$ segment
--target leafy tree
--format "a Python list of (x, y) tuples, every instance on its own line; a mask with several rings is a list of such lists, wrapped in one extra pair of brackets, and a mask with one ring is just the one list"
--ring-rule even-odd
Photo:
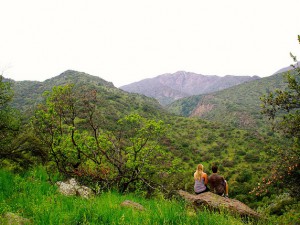
[[(300, 70), (298, 62), (295, 55), (291, 54), (294, 62), (293, 70), (286, 73), (285, 77), (287, 84), (287, 88), (284, 90), (276, 90), (275, 92), (271, 92), (266, 96), (261, 97), (262, 105), (262, 113), (266, 115), (273, 120), (274, 129), (294, 142), (292, 146), (287, 145), (285, 149), (279, 149), (275, 152), (277, 156), (275, 167), (273, 168), (271, 177), (263, 180), (263, 187), (273, 184), (280, 185), (281, 183), (284, 187), (288, 187), (293, 195), (300, 196), (299, 186), (300, 180), (300, 103)], [(299, 45), (300, 43), (300, 36), (298, 36)]]
[(13, 96), (13, 92), (11, 88), (11, 83), (7, 81), (5, 83), (3, 76), (0, 76), (0, 159), (3, 160), (8, 158), (12, 158), (13, 152), (11, 149), (11, 145), (10, 144), (14, 138), (14, 136), (19, 129), (20, 124), (19, 115), (16, 111), (9, 107), (9, 103), (11, 100)]
[(153, 173), (163, 167), (162, 161), (164, 153), (158, 143), (164, 131), (164, 127), (162, 121), (156, 121), (144, 118), (136, 114), (130, 115), (118, 120), (107, 129), (109, 122), (105, 117), (112, 117), (114, 111), (106, 112), (100, 95), (96, 90), (85, 88), (75, 89), (73, 85), (53, 87), (52, 92), (45, 92), (46, 103), (39, 106), (34, 118), (33, 123), (37, 135), (49, 149), (50, 159), (56, 166), (60, 172), (66, 175), (76, 176), (86, 181), (99, 182), (102, 188), (115, 186), (121, 191), (127, 191), (132, 183), (143, 182), (148, 185), (154, 182), (154, 178)]
[(16, 110), (9, 106), (9, 104), (13, 97), (13, 92), (11, 87), (12, 83), (8, 81), (4, 81), (4, 77), (0, 76), (0, 163), (3, 165), (7, 165), (12, 166), (12, 164), (16, 164), (18, 169), (23, 168), (27, 168), (41, 159), (45, 162), (47, 157), (43, 152), (41, 145), (38, 144), (39, 142), (29, 131), (26, 127), (22, 125), (21, 121), (21, 117), (20, 112)]

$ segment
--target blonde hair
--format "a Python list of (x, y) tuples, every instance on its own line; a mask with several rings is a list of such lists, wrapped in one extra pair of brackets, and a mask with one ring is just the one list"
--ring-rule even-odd
[(194, 178), (198, 180), (200, 180), (202, 176), (203, 172), (203, 168), (204, 168), (202, 164), (198, 164), (196, 171), (194, 174)]

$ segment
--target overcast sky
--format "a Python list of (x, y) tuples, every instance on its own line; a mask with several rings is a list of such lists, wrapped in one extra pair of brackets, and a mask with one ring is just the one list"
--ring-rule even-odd
[(300, 32), (300, 0), (153, 0), (19, 0), (0, 0), (0, 69), (4, 76), (16, 80), (35, 80), (42, 81), (58, 75), (66, 70), (71, 69), (95, 75), (112, 82), (117, 87), (147, 78), (153, 77), (166, 73), (172, 73), (181, 70), (207, 75), (248, 75), (269, 76), (283, 67), (288, 66), (292, 63), (289, 53), (291, 52), (300, 57), (300, 46), (297, 40), (297, 36)]

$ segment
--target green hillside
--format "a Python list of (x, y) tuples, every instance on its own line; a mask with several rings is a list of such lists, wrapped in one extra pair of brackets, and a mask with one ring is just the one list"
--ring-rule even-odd
[[(232, 128), (213, 122), (209, 122), (202, 119), (173, 116), (164, 111), (156, 100), (142, 95), (129, 93), (123, 91), (116, 88), (110, 83), (105, 81), (100, 78), (83, 73), (72, 71), (66, 71), (60, 75), (44, 82), (32, 82), (26, 81), (20, 82), (16, 82), (14, 86), (15, 94), (12, 105), (28, 113), (36, 106), (40, 103), (44, 102), (43, 92), (51, 89), (55, 86), (63, 85), (71, 83), (75, 83), (75, 89), (79, 89), (88, 87), (97, 90), (102, 99), (101, 108), (105, 117), (110, 120), (110, 128), (120, 117), (133, 113), (138, 113), (144, 117), (162, 119), (168, 127), (168, 131), (162, 140), (161, 144), (165, 152), (170, 152), (172, 163), (180, 165), (178, 169), (181, 173), (175, 175), (181, 177), (180, 182), (177, 181), (173, 186), (179, 189), (188, 186), (190, 191), (192, 191), (192, 180), (190, 175), (198, 163), (203, 163), (207, 169), (213, 164), (217, 164), (221, 165), (221, 170), (233, 187), (231, 194), (236, 197), (250, 204), (255, 197), (245, 195), (252, 189), (259, 180), (259, 175), (266, 172), (267, 168), (263, 166), (269, 159), (267, 155), (271, 147), (283, 145), (285, 143), (278, 143), (274, 137), (267, 137), (257, 134)], [(272, 86), (280, 80), (281, 76), (275, 76), (276, 79), (264, 79), (251, 82), (213, 94), (213, 105), (225, 101), (225, 108), (232, 111), (234, 107), (228, 107), (234, 104), (234, 100), (240, 100), (243, 108), (247, 113), (259, 115), (258, 107), (249, 107), (248, 101), (257, 102), (252, 95), (255, 93), (259, 99), (260, 93), (255, 90), (268, 84)], [(203, 97), (202, 96), (189, 97), (190, 101), (186, 101), (184, 105), (190, 104), (189, 108)], [(211, 111), (218, 115), (227, 115), (229, 119), (231, 114), (218, 107)], [(241, 182), (241, 177), (245, 169), (250, 175)], [(245, 96), (237, 95), (231, 96), (232, 93), (237, 93), (236, 89)], [(212, 114), (207, 114), (205, 118), (212, 118)], [(171, 174), (168, 179), (175, 179)]]
[(198, 117), (212, 121), (219, 122), (241, 128), (260, 128), (265, 126), (265, 118), (260, 113), (260, 97), (265, 94), (275, 90), (275, 89), (287, 87), (283, 80), (283, 74), (277, 74), (275, 75), (257, 80), (247, 82), (221, 91), (206, 95), (199, 95), (181, 99), (169, 105), (167, 109), (174, 114), (191, 117)]
[[(183, 189), (193, 193), (193, 174), (197, 164), (202, 163), (207, 173), (211, 174), (210, 167), (214, 164), (219, 165), (220, 172), (226, 179), (230, 186), (230, 197), (240, 200), (253, 208), (261, 207), (273, 201), (275, 195), (285, 191), (283, 187), (279, 193), (277, 188), (270, 187), (266, 193), (258, 194), (253, 191), (270, 170), (276, 153), (275, 149), (286, 147), (290, 145), (288, 141), (275, 135), (266, 135), (255, 131), (238, 128), (225, 124), (241, 125), (242, 118), (238, 117), (239, 113), (244, 113), (246, 119), (255, 121), (250, 127), (260, 126), (261, 117), (259, 113), (259, 97), (264, 93), (283, 86), (282, 75), (278, 75), (246, 83), (211, 95), (190, 97), (187, 101), (176, 102), (172, 107), (185, 115), (191, 115), (199, 101), (207, 105), (213, 105), (211, 113), (203, 114), (203, 118), (178, 116), (169, 113), (154, 99), (142, 95), (128, 93), (117, 88), (100, 78), (74, 71), (68, 71), (44, 82), (37, 82), (25, 81), (12, 83), (16, 95), (10, 104), (21, 111), (28, 121), (33, 116), (37, 106), (42, 103), (39, 113), (46, 112), (38, 115), (44, 118), (45, 123), (34, 127), (35, 131), (23, 129), (15, 140), (22, 140), (20, 150), (24, 154), (27, 161), (23, 162), (21, 157), (16, 160), (7, 157), (1, 160), (1, 166), (20, 171), (23, 164), (34, 166), (39, 163), (30, 157), (37, 157), (36, 152), (40, 145), (43, 150), (50, 152), (42, 161), (46, 168), (52, 171), (54, 167), (63, 164), (64, 168), (73, 168), (78, 178), (85, 182), (102, 191), (107, 191), (111, 188), (118, 189), (115, 183), (119, 177), (107, 181), (107, 171), (112, 171), (112, 176), (118, 172), (111, 165), (118, 166), (125, 158), (126, 163), (118, 167), (121, 174), (131, 172), (130, 177), (134, 176), (142, 171), (142, 180), (134, 180), (126, 190), (130, 192), (134, 192), (146, 197), (158, 197), (173, 198), (177, 190)], [(81, 104), (76, 114), (66, 117), (61, 117), (60, 121), (53, 126), (45, 127), (57, 114), (53, 113), (53, 104), (61, 104), (61, 98), (49, 104), (49, 95), (43, 95), (44, 91), (55, 94), (68, 89), (60, 89), (56, 87), (74, 83), (74, 93), (95, 92), (100, 101), (95, 103), (95, 107), (108, 123), (102, 123), (97, 116), (92, 122), (97, 122), (97, 126), (92, 126), (93, 130), (88, 130), (88, 116)], [(150, 146), (141, 144), (145, 135), (147, 140), (150, 133), (161, 127), (163, 127), (164, 132), (161, 138), (150, 139)], [(129, 124), (125, 123), (124, 116), (136, 114), (151, 120), (145, 121), (150, 127), (134, 127), (135, 120), (144, 121), (138, 117), (127, 117)], [(43, 138), (47, 135), (39, 131), (48, 131), (53, 128), (51, 135), (47, 140), (56, 139), (48, 145), (38, 139)], [(49, 160), (54, 150), (58, 151), (63, 160)], [(88, 158), (79, 168), (74, 166), (82, 157)], [(134, 161), (145, 146), (145, 152), (140, 161)], [(98, 136), (93, 140), (93, 133), (100, 134), (107, 132), (107, 136)], [(110, 154), (107, 159), (102, 156), (98, 157), (98, 153)], [(81, 148), (80, 153), (85, 153), (80, 157), (76, 155), (76, 151)], [(134, 151), (136, 155), (130, 159), (129, 153)], [(62, 115), (70, 109), (62, 108)], [(117, 162), (111, 159), (118, 155)], [(10, 145), (18, 145), (19, 141)], [(62, 175), (71, 176), (67, 172)], [(62, 125), (61, 129), (53, 130)], [(144, 163), (141, 168), (139, 163)], [(155, 155), (151, 155), (155, 149)]]
[(86, 73), (69, 70), (57, 76), (43, 82), (31, 81), (14, 81), (13, 83), (14, 97), (11, 103), (12, 106), (29, 115), (32, 115), (38, 104), (44, 101), (43, 93), (46, 91), (51, 91), (54, 86), (62, 86), (68, 84), (74, 84), (76, 89), (85, 88), (98, 90), (98, 93), (102, 96), (105, 103), (111, 109), (110, 112), (116, 113), (120, 116), (136, 111), (144, 115), (152, 114), (156, 115), (162, 111), (162, 108), (156, 100), (137, 94), (129, 94), (117, 88), (110, 82), (108, 82), (98, 77), (87, 74)]

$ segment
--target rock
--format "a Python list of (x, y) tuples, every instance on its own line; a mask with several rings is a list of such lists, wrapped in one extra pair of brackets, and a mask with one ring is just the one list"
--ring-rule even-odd
[(59, 188), (59, 192), (62, 193), (62, 194), (67, 196), (76, 195), (76, 188), (67, 181), (65, 182), (60, 181), (55, 184), (57, 184)]
[(93, 191), (89, 188), (88, 187), (79, 185), (75, 179), (73, 178), (72, 178), (65, 182), (60, 181), (55, 184), (57, 184), (59, 188), (59, 192), (63, 194), (63, 195), (70, 196), (75, 195), (80, 196), (84, 198), (88, 198), (94, 195)]
[(178, 192), (180, 196), (181, 196), (186, 200), (192, 203), (196, 208), (200, 208), (204, 206), (211, 210), (226, 210), (233, 214), (237, 214), (243, 217), (249, 217), (257, 219), (261, 219), (261, 215), (243, 203), (235, 199), (226, 198), (215, 194), (211, 192), (206, 192), (198, 195), (194, 195), (184, 191), (180, 190)]
[(4, 214), (3, 218), (4, 219), (0, 221), (4, 223), (4, 224), (15, 225), (23, 225), (32, 224), (30, 220), (26, 218), (24, 218), (14, 213), (8, 212)]
[(122, 205), (120, 206), (124, 207), (128, 207), (136, 209), (140, 211), (144, 211), (145, 209), (141, 204), (128, 200), (126, 200), (120, 204)]

